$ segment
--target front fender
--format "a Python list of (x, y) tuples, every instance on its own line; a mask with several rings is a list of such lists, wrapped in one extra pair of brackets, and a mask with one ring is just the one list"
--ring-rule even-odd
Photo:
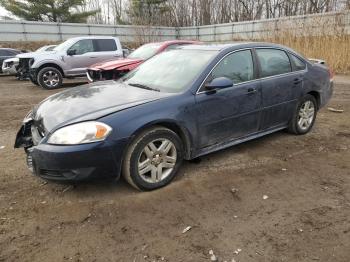
[(61, 60), (51, 59), (47, 59), (36, 61), (34, 58), (34, 62), (31, 67), (32, 68), (34, 69), (35, 68), (37, 69), (41, 67), (46, 64), (53, 64), (61, 68), (63, 72), (64, 65), (63, 62), (59, 61)]

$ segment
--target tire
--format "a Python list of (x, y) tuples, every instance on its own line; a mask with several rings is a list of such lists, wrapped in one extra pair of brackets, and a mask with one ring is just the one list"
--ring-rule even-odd
[(37, 80), (41, 87), (45, 89), (54, 89), (58, 88), (62, 86), (63, 78), (62, 74), (57, 68), (51, 67), (43, 67), (39, 72), (37, 78)]
[[(123, 161), (122, 175), (129, 184), (139, 190), (144, 191), (148, 191), (160, 188), (170, 183), (176, 175), (180, 167), (183, 160), (183, 146), (181, 140), (176, 133), (166, 128), (159, 126), (158, 126), (145, 130), (134, 139), (129, 146)], [(153, 146), (150, 146), (152, 142)]]
[[(312, 128), (314, 124), (316, 118), (317, 112), (317, 102), (314, 96), (308, 94), (301, 99), (300, 99), (296, 108), (293, 114), (293, 117), (289, 124), (288, 129), (289, 132), (294, 134), (301, 135), (308, 133)], [(312, 110), (313, 108), (313, 112), (312, 114)]]

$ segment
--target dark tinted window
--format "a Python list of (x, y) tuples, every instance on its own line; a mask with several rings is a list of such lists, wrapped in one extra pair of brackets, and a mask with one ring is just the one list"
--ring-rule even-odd
[(115, 51), (117, 50), (117, 46), (115, 40), (111, 39), (97, 39), (99, 40), (95, 40), (96, 48), (98, 52), (111, 51)]
[(76, 51), (76, 55), (81, 55), (90, 52), (94, 52), (94, 48), (93, 43), (91, 39), (84, 39), (86, 40), (81, 40), (72, 45), (69, 49), (70, 50), (74, 50)]
[(306, 67), (305, 61), (304, 63), (302, 60), (295, 56), (291, 54), (290, 56), (292, 61), (294, 65), (295, 71), (302, 70), (304, 70)]
[(12, 56), (16, 55), (16, 53), (8, 50), (0, 50), (0, 56)]
[(254, 78), (254, 69), (253, 64), (252, 55), (250, 50), (246, 50), (244, 51), (239, 51), (231, 54), (225, 57), (215, 68), (212, 72), (209, 81), (215, 78), (220, 77), (227, 77), (233, 80), (234, 84), (235, 84), (251, 80)]
[(288, 56), (285, 51), (274, 49), (257, 49), (256, 51), (260, 62), (262, 73), (261, 71), (262, 77), (264, 77), (282, 74), (285, 73), (291, 72), (291, 65)]

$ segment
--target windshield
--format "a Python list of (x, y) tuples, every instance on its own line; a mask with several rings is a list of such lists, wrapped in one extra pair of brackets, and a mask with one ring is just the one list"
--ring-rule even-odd
[(75, 43), (76, 40), (74, 39), (71, 39), (67, 40), (64, 42), (56, 46), (53, 50), (58, 51), (62, 51), (67, 49), (74, 43)]
[(45, 46), (41, 47), (34, 52), (52, 51), (56, 46), (55, 45), (51, 45), (49, 46)]
[(157, 44), (153, 43), (151, 44), (147, 44), (140, 47), (131, 53), (128, 57), (129, 58), (146, 60), (150, 58), (156, 54), (161, 45), (162, 44)]
[(141, 88), (151, 89), (163, 92), (174, 93), (178, 93), (184, 91), (201, 72), (209, 62), (217, 53), (216, 51), (192, 50), (178, 49), (173, 51), (164, 52), (158, 55), (139, 66), (138, 68), (125, 75), (122, 79), (125, 83), (133, 86), (137, 86)]

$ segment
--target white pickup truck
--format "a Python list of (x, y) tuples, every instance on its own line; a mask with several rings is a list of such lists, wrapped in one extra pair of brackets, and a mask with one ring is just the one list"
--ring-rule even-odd
[(88, 36), (84, 37), (78, 37), (69, 39), (55, 47), (51, 52), (30, 53), (30, 55), (20, 57), (19, 62), (19, 70), (24, 74), (28, 74), (31, 81), (35, 84), (47, 89), (59, 88), (63, 82), (63, 78), (69, 78), (86, 75), (86, 69), (91, 65), (119, 57), (123, 57), (123, 52), (121, 44), (117, 37), (101, 36)]

